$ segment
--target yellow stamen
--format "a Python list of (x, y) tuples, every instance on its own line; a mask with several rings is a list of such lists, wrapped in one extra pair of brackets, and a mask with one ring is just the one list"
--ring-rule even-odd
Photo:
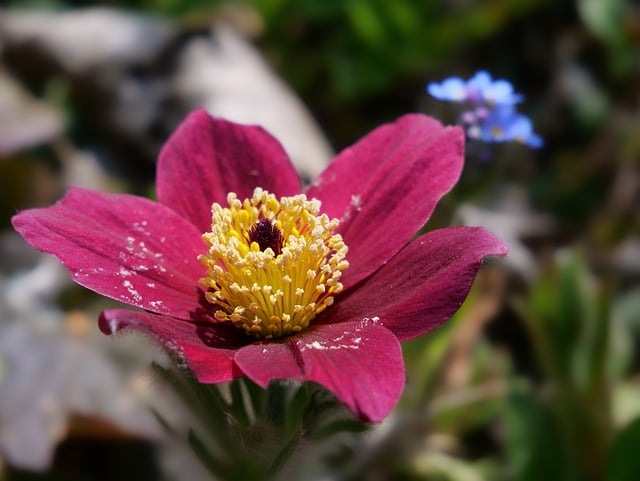
[(339, 281), (342, 273), (349, 265), (345, 258), (348, 250), (340, 234), (334, 233), (338, 225), (338, 219), (330, 220), (326, 214), (320, 214), (320, 202), (315, 199), (308, 200), (304, 194), (279, 199), (258, 187), (251, 198), (240, 201), (233, 192), (227, 195), (228, 208), (215, 203), (212, 207), (212, 231), (202, 235), (209, 251), (199, 258), (207, 268), (207, 276), (199, 281), (207, 288), (206, 298), (216, 309), (213, 315), (218, 322), (231, 322), (251, 336), (268, 339), (295, 333), (307, 328), (314, 317), (333, 303), (335, 295), (342, 291), (343, 286)]

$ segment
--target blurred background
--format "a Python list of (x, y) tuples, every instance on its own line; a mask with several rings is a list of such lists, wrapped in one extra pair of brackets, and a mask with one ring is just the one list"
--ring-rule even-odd
[(640, 481), (640, 26), (640, 7), (629, 0), (236, 0), (4, 0), (0, 18), (0, 480), (131, 480), (208, 479), (179, 438), (188, 416), (149, 371), (151, 361), (162, 362), (163, 352), (139, 335), (109, 339), (99, 334), (95, 319), (102, 308), (116, 305), (73, 284), (56, 260), (32, 250), (10, 227), (10, 217), (20, 209), (52, 205), (70, 186), (154, 196), (154, 164), (161, 145), (187, 112), (199, 106), (235, 121), (263, 125), (282, 142), (306, 183), (325, 167), (333, 155), (375, 127), (408, 112), (424, 112), (450, 124), (457, 122), (456, 106), (428, 97), (425, 84), (455, 75), (468, 78), (481, 68), (510, 81), (525, 98), (518, 109), (530, 117), (546, 144), (538, 151), (516, 143), (468, 143), (465, 169), (458, 185), (440, 204), (427, 229), (460, 223), (484, 226), (510, 244), (510, 256), (485, 264), (466, 303), (451, 321), (433, 333), (405, 344), (407, 388), (395, 412), (380, 426), (330, 430), (309, 441), (303, 453), (292, 458), (286, 479), (504, 481)]

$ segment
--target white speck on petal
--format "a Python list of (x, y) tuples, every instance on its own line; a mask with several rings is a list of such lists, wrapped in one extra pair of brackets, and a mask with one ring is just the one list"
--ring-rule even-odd
[(122, 266), (121, 266), (119, 271), (118, 274), (122, 277), (128, 277), (133, 275), (133, 272), (129, 271), (129, 270)]
[[(334, 339), (331, 343), (316, 341), (302, 345), (300, 350), (303, 351), (306, 349), (325, 350), (340, 350), (342, 349), (355, 350), (359, 349), (358, 343), (361, 341), (361, 338), (357, 338), (353, 340), (353, 344), (345, 343), (339, 343), (341, 341), (346, 337), (343, 335), (338, 338)], [(338, 342), (338, 343), (333, 343), (334, 342)]]
[(159, 310), (162, 306), (163, 308), (163, 301), (159, 300), (154, 300), (149, 302), (149, 305), (153, 308)]
[(136, 290), (131, 282), (127, 280), (123, 281), (123, 286), (128, 292), (132, 297), (135, 302), (140, 302), (142, 301), (142, 297), (137, 290)]
[(376, 323), (377, 325), (380, 319), (378, 316), (374, 316), (370, 318), (368, 317), (363, 317), (362, 320), (363, 321), (362, 324), (363, 326), (369, 323), (370, 322), (375, 325)]
[(132, 225), (134, 230), (138, 232), (147, 236), (151, 236), (151, 233), (147, 230), (147, 226), (148, 224), (146, 220), (145, 220), (138, 222), (134, 222)]
[(360, 212), (362, 208), (362, 203), (360, 195), (352, 195), (351, 198), (351, 204), (355, 209), (358, 212)]
[(306, 345), (305, 347), (313, 349), (322, 350), (328, 349), (318, 341), (315, 341), (311, 343)]

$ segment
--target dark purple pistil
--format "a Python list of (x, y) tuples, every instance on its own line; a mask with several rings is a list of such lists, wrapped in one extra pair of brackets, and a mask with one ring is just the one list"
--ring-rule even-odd
[(267, 219), (260, 219), (249, 229), (249, 239), (251, 243), (256, 242), (259, 246), (261, 251), (265, 251), (267, 248), (271, 248), (276, 256), (280, 254), (281, 252), (283, 241), (281, 232), (276, 225)]

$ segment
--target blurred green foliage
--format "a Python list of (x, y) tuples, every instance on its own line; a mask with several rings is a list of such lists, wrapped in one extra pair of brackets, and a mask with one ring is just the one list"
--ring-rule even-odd
[[(573, 253), (556, 265), (534, 285), (527, 302), (518, 306), (530, 335), (539, 364), (542, 368), (550, 396), (549, 406), (556, 417), (547, 431), (539, 425), (543, 437), (567, 440), (570, 451), (565, 458), (571, 462), (558, 464), (572, 474), (573, 456), (578, 458), (586, 479), (603, 479), (604, 469), (603, 464), (612, 434), (610, 389), (612, 385), (612, 372), (611, 365), (615, 356), (624, 355), (624, 351), (613, 351), (611, 343), (613, 325), (610, 321), (610, 294), (606, 288), (594, 286), (582, 257)], [(541, 443), (542, 453), (548, 449), (548, 443)], [(536, 402), (529, 400), (530, 408), (534, 408)], [(565, 479), (575, 479), (575, 473)]]

